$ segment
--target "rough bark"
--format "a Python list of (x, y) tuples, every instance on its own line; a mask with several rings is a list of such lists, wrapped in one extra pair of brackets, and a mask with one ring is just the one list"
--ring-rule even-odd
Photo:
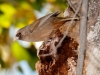
[[(39, 56), (39, 60), (40, 59), (36, 64), (36, 68), (38, 72), (39, 75), (76, 75), (77, 62), (78, 56), (79, 46), (80, 48), (79, 41), (79, 21), (75, 20), (74, 19), (72, 26), (69, 31), (62, 43), (60, 47), (57, 50), (56, 48), (56, 52), (57, 53), (53, 52), (54, 48), (58, 44), (60, 39), (63, 37), (63, 33), (66, 29), (67, 27), (70, 23), (70, 21), (68, 21), (61, 27), (60, 28), (51, 39), (47, 40), (40, 48), (39, 51), (39, 55), (51, 54), (48, 56)], [(99, 66), (100, 58), (100, 0), (89, 0), (88, 18), (87, 31), (87, 49), (86, 49), (84, 65), (83, 75), (100, 75), (100, 64)], [(72, 17), (74, 15), (75, 11), (74, 9), (74, 12), (71, 6), (70, 6), (65, 10), (64, 15), (68, 17)], [(72, 3), (75, 9), (77, 9), (78, 5), (78, 0), (70, 0)], [(81, 17), (80, 11), (81, 13), (81, 9), (78, 14), (78, 16), (80, 15)]]

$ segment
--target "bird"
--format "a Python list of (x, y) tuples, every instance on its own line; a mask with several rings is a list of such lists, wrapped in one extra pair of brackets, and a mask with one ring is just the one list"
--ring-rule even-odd
[(61, 13), (58, 11), (56, 12), (54, 12), (42, 17), (31, 23), (31, 24), (24, 27), (18, 30), (14, 38), (14, 42), (16, 40), (20, 40), (30, 42), (36, 42), (43, 41), (52, 36), (53, 36), (53, 35), (56, 31), (58, 29), (67, 21), (73, 19), (71, 18), (58, 17), (58, 15)]

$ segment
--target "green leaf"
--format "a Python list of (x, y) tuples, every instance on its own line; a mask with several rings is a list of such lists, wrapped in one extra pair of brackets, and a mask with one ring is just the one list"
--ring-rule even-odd
[(24, 60), (31, 61), (31, 59), (32, 59), (30, 55), (27, 51), (26, 49), (21, 46), (20, 46), (18, 42), (13, 42), (12, 47), (11, 45), (12, 51), (12, 53), (15, 58), (19, 61)]
[(0, 26), (4, 28), (9, 28), (12, 22), (12, 16), (16, 13), (16, 9), (10, 4), (4, 3), (0, 5), (0, 12), (1, 10), (2, 14), (0, 14)]

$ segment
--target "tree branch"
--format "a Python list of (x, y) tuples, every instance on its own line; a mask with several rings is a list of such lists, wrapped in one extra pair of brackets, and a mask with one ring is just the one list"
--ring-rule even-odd
[[(57, 45), (56, 48), (56, 49), (61, 46), (61, 44), (64, 39), (68, 33), (68, 32), (72, 25), (74, 19), (72, 19), (65, 32), (64, 31), (64, 35)], [(78, 7), (73, 17), (74, 18), (75, 18), (79, 11), (81, 7), (82, 0), (80, 0), (78, 6)]]
[(87, 22), (88, 8), (88, 0), (83, 0), (82, 5), (81, 13), (80, 20), (80, 50), (78, 55), (78, 59), (77, 68), (76, 75), (82, 75), (84, 63), (84, 56), (86, 49), (86, 35), (87, 31), (86, 26), (87, 28)]

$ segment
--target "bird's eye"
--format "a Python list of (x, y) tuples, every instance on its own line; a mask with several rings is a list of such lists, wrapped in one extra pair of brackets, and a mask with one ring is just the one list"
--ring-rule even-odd
[(18, 39), (21, 39), (21, 33), (19, 33), (15, 36), (20, 38)]

